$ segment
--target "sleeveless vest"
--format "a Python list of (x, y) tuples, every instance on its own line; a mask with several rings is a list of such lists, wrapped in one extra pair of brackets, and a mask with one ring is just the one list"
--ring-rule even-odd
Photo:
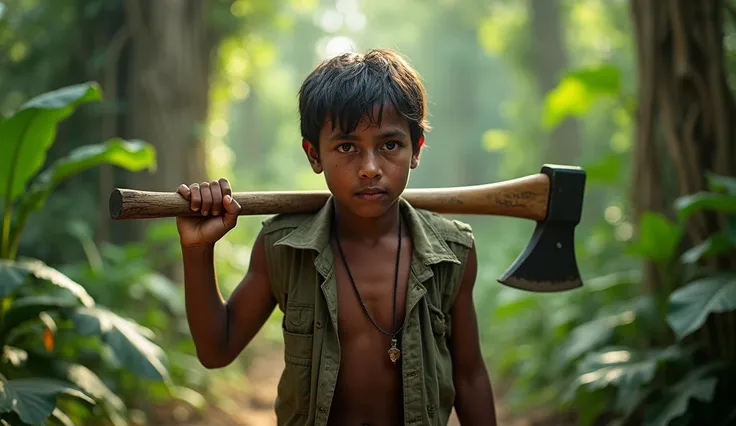
[[(268, 269), (273, 293), (284, 316), (282, 321), (285, 367), (279, 382), (275, 409), (279, 426), (326, 426), (337, 380), (340, 363), (337, 296), (330, 237), (333, 204), (331, 199), (318, 212), (307, 214), (276, 215), (263, 222)], [(403, 391), (404, 425), (409, 426), (445, 426), (454, 404), (455, 393), (449, 344), (451, 325), (450, 311), (464, 273), (466, 258), (473, 244), (473, 234), (469, 225), (428, 211), (413, 208), (405, 199), (399, 198), (400, 210), (409, 226), (413, 247), (405, 309), (404, 329), (400, 336)]]

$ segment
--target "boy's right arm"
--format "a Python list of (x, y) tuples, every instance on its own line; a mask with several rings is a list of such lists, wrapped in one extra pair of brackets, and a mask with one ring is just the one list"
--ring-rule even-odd
[(231, 198), (232, 192), (228, 181), (224, 178), (214, 182), (179, 186), (178, 192), (191, 203), (192, 211), (201, 211), (201, 216), (176, 217), (183, 257), (187, 319), (200, 362), (207, 368), (221, 368), (231, 363), (261, 328), (272, 312), (277, 303), (271, 291), (263, 235), (259, 234), (252, 250), (248, 271), (229, 299), (225, 301), (220, 293), (215, 275), (214, 256), (215, 243), (231, 229), (235, 227), (240, 208), (237, 202)]
[(277, 303), (271, 291), (266, 262), (263, 236), (259, 234), (251, 253), (250, 265), (246, 274), (227, 301), (223, 299), (217, 285), (214, 267), (214, 245), (199, 247), (182, 247), (184, 264), (186, 309), (188, 321), (200, 362), (207, 368), (218, 368), (226, 366), (234, 360), (260, 329), (271, 314)]

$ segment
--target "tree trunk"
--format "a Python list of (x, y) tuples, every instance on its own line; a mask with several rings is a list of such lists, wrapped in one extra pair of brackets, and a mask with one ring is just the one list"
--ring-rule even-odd
[[(533, 62), (534, 70), (541, 97), (543, 97), (558, 85), (560, 79), (568, 67), (568, 63), (562, 19), (560, 0), (531, 0), (530, 7), (530, 25), (533, 37)], [(560, 164), (574, 164), (579, 159), (581, 151), (579, 132), (577, 120), (568, 118), (549, 134), (547, 145), (543, 148), (543, 161)]]
[[(723, 31), (724, 2), (720, 0), (697, 2), (681, 0), (631, 0), (631, 11), (636, 30), (636, 41), (639, 87), (637, 130), (634, 157), (632, 203), (636, 219), (646, 210), (671, 214), (672, 203), (676, 197), (707, 189), (706, 172), (732, 176), (736, 173), (736, 160), (734, 149), (734, 100), (726, 79), (724, 62)], [(698, 244), (717, 231), (720, 225), (714, 218), (698, 215), (689, 222), (687, 233), (691, 244)], [(656, 276), (650, 276), (648, 283), (653, 290), (661, 285)], [(673, 176), (677, 184), (668, 186), (666, 176)]]
[[(182, 183), (199, 182), (210, 179), (206, 171), (204, 137), (208, 106), (208, 95), (210, 68), (210, 42), (205, 23), (205, 11), (209, 2), (202, 0), (158, 0), (154, 1), (126, 0), (127, 24), (130, 30), (132, 45), (128, 75), (127, 138), (141, 138), (154, 145), (157, 152), (157, 170), (153, 173), (140, 172), (130, 175), (129, 185), (137, 189), (159, 191), (174, 191)], [(146, 227), (151, 221), (139, 221), (131, 237), (140, 242)], [(179, 267), (169, 273), (174, 279), (180, 274)]]
[[(631, 0), (630, 5), (635, 28), (639, 89), (636, 142), (633, 161), (632, 202), (636, 219), (646, 210), (672, 215), (672, 203), (676, 197), (707, 189), (706, 172), (729, 176), (736, 175), (734, 112), (734, 97), (727, 83), (724, 60), (724, 14), (727, 7), (722, 0), (693, 1), (689, 0)], [(732, 363), (734, 354), (733, 337), (734, 312), (710, 315), (704, 327), (694, 336), (705, 347), (703, 363), (719, 359)], [(713, 215), (698, 214), (687, 222), (687, 245), (699, 244), (724, 227), (723, 220)], [(658, 295), (663, 303), (678, 282), (669, 282), (657, 273), (655, 266), (650, 263), (645, 268), (645, 289)], [(703, 266), (712, 270), (733, 268), (733, 259), (718, 259)], [(734, 381), (722, 380), (718, 386), (725, 386), (725, 396)]]
[(208, 179), (205, 166), (204, 127), (207, 119), (210, 60), (205, 21), (206, 0), (158, 0), (154, 2), (135, 0), (126, 0), (128, 19), (133, 45), (129, 80), (128, 137), (140, 138), (153, 144), (157, 150), (158, 169), (154, 174), (140, 173), (133, 175), (132, 184), (139, 189), (167, 191), (174, 191), (178, 185)]

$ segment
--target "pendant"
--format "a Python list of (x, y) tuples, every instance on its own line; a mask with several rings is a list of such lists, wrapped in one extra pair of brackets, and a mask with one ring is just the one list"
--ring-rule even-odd
[(390, 360), (394, 363), (399, 359), (401, 355), (401, 351), (397, 348), (397, 342), (395, 338), (391, 338), (391, 346), (388, 352)]

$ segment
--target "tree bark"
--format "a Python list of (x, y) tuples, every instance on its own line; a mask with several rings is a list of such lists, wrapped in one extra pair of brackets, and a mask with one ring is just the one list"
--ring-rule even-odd
[[(724, 56), (724, 14), (727, 8), (723, 0), (692, 1), (688, 0), (630, 0), (630, 10), (636, 30), (635, 34), (638, 74), (638, 111), (632, 182), (632, 203), (636, 220), (647, 210), (672, 215), (674, 198), (707, 189), (706, 172), (729, 176), (736, 176), (734, 97), (727, 83)], [(703, 362), (720, 359), (730, 362), (734, 355), (733, 334), (736, 321), (734, 312), (722, 314), (713, 314), (693, 338), (704, 344), (705, 349)], [(709, 214), (697, 214), (688, 221), (685, 245), (698, 244), (724, 228), (724, 218)], [(654, 264), (648, 263), (645, 270), (645, 289), (659, 295), (663, 303), (678, 282), (675, 276), (668, 281), (659, 274)], [(734, 269), (733, 259), (711, 259), (704, 266), (711, 270)], [(722, 380), (718, 386), (726, 386), (725, 395), (734, 381)]]
[[(142, 172), (129, 175), (128, 187), (157, 191), (174, 191), (182, 183), (199, 182), (212, 179), (207, 175), (204, 137), (208, 108), (211, 42), (208, 38), (205, 13), (209, 2), (204, 0), (159, 0), (153, 1), (125, 0), (127, 23), (132, 38), (128, 76), (127, 137), (142, 139), (152, 144), (157, 152), (157, 170), (152, 173)], [(146, 228), (153, 221), (137, 221), (128, 237), (135, 241), (143, 240)], [(164, 273), (176, 280), (182, 277), (181, 266), (175, 266)]]
[(130, 64), (129, 91), (128, 137), (145, 139), (157, 148), (158, 169), (154, 174), (138, 173), (132, 176), (132, 183), (136, 188), (165, 191), (174, 191), (179, 184), (204, 180), (208, 178), (205, 164), (204, 131), (208, 108), (208, 94), (210, 67), (209, 46), (205, 24), (205, 9), (208, 2), (201, 0), (158, 0), (154, 2), (135, 0), (126, 0), (127, 16), (132, 38), (132, 59)]
[[(541, 97), (543, 97), (558, 85), (560, 79), (568, 67), (568, 62), (562, 18), (560, 0), (530, 0), (530, 25), (533, 37), (533, 56), (534, 72), (538, 84)], [(547, 145), (543, 149), (543, 161), (560, 164), (574, 164), (579, 159), (581, 151), (578, 121), (569, 117), (549, 134)]]
[[(726, 4), (721, 0), (694, 2), (683, 0), (631, 0), (631, 12), (636, 30), (635, 36), (638, 67), (639, 90), (637, 124), (632, 183), (632, 202), (636, 219), (645, 211), (649, 210), (671, 214), (672, 203), (676, 197), (707, 189), (706, 172), (732, 176), (736, 173), (736, 160), (734, 149), (734, 100), (726, 79), (723, 40), (723, 16)], [(688, 236), (693, 244), (700, 243), (721, 227), (717, 220), (698, 214), (688, 225)], [(673, 176), (677, 184), (669, 185), (665, 176)]]

